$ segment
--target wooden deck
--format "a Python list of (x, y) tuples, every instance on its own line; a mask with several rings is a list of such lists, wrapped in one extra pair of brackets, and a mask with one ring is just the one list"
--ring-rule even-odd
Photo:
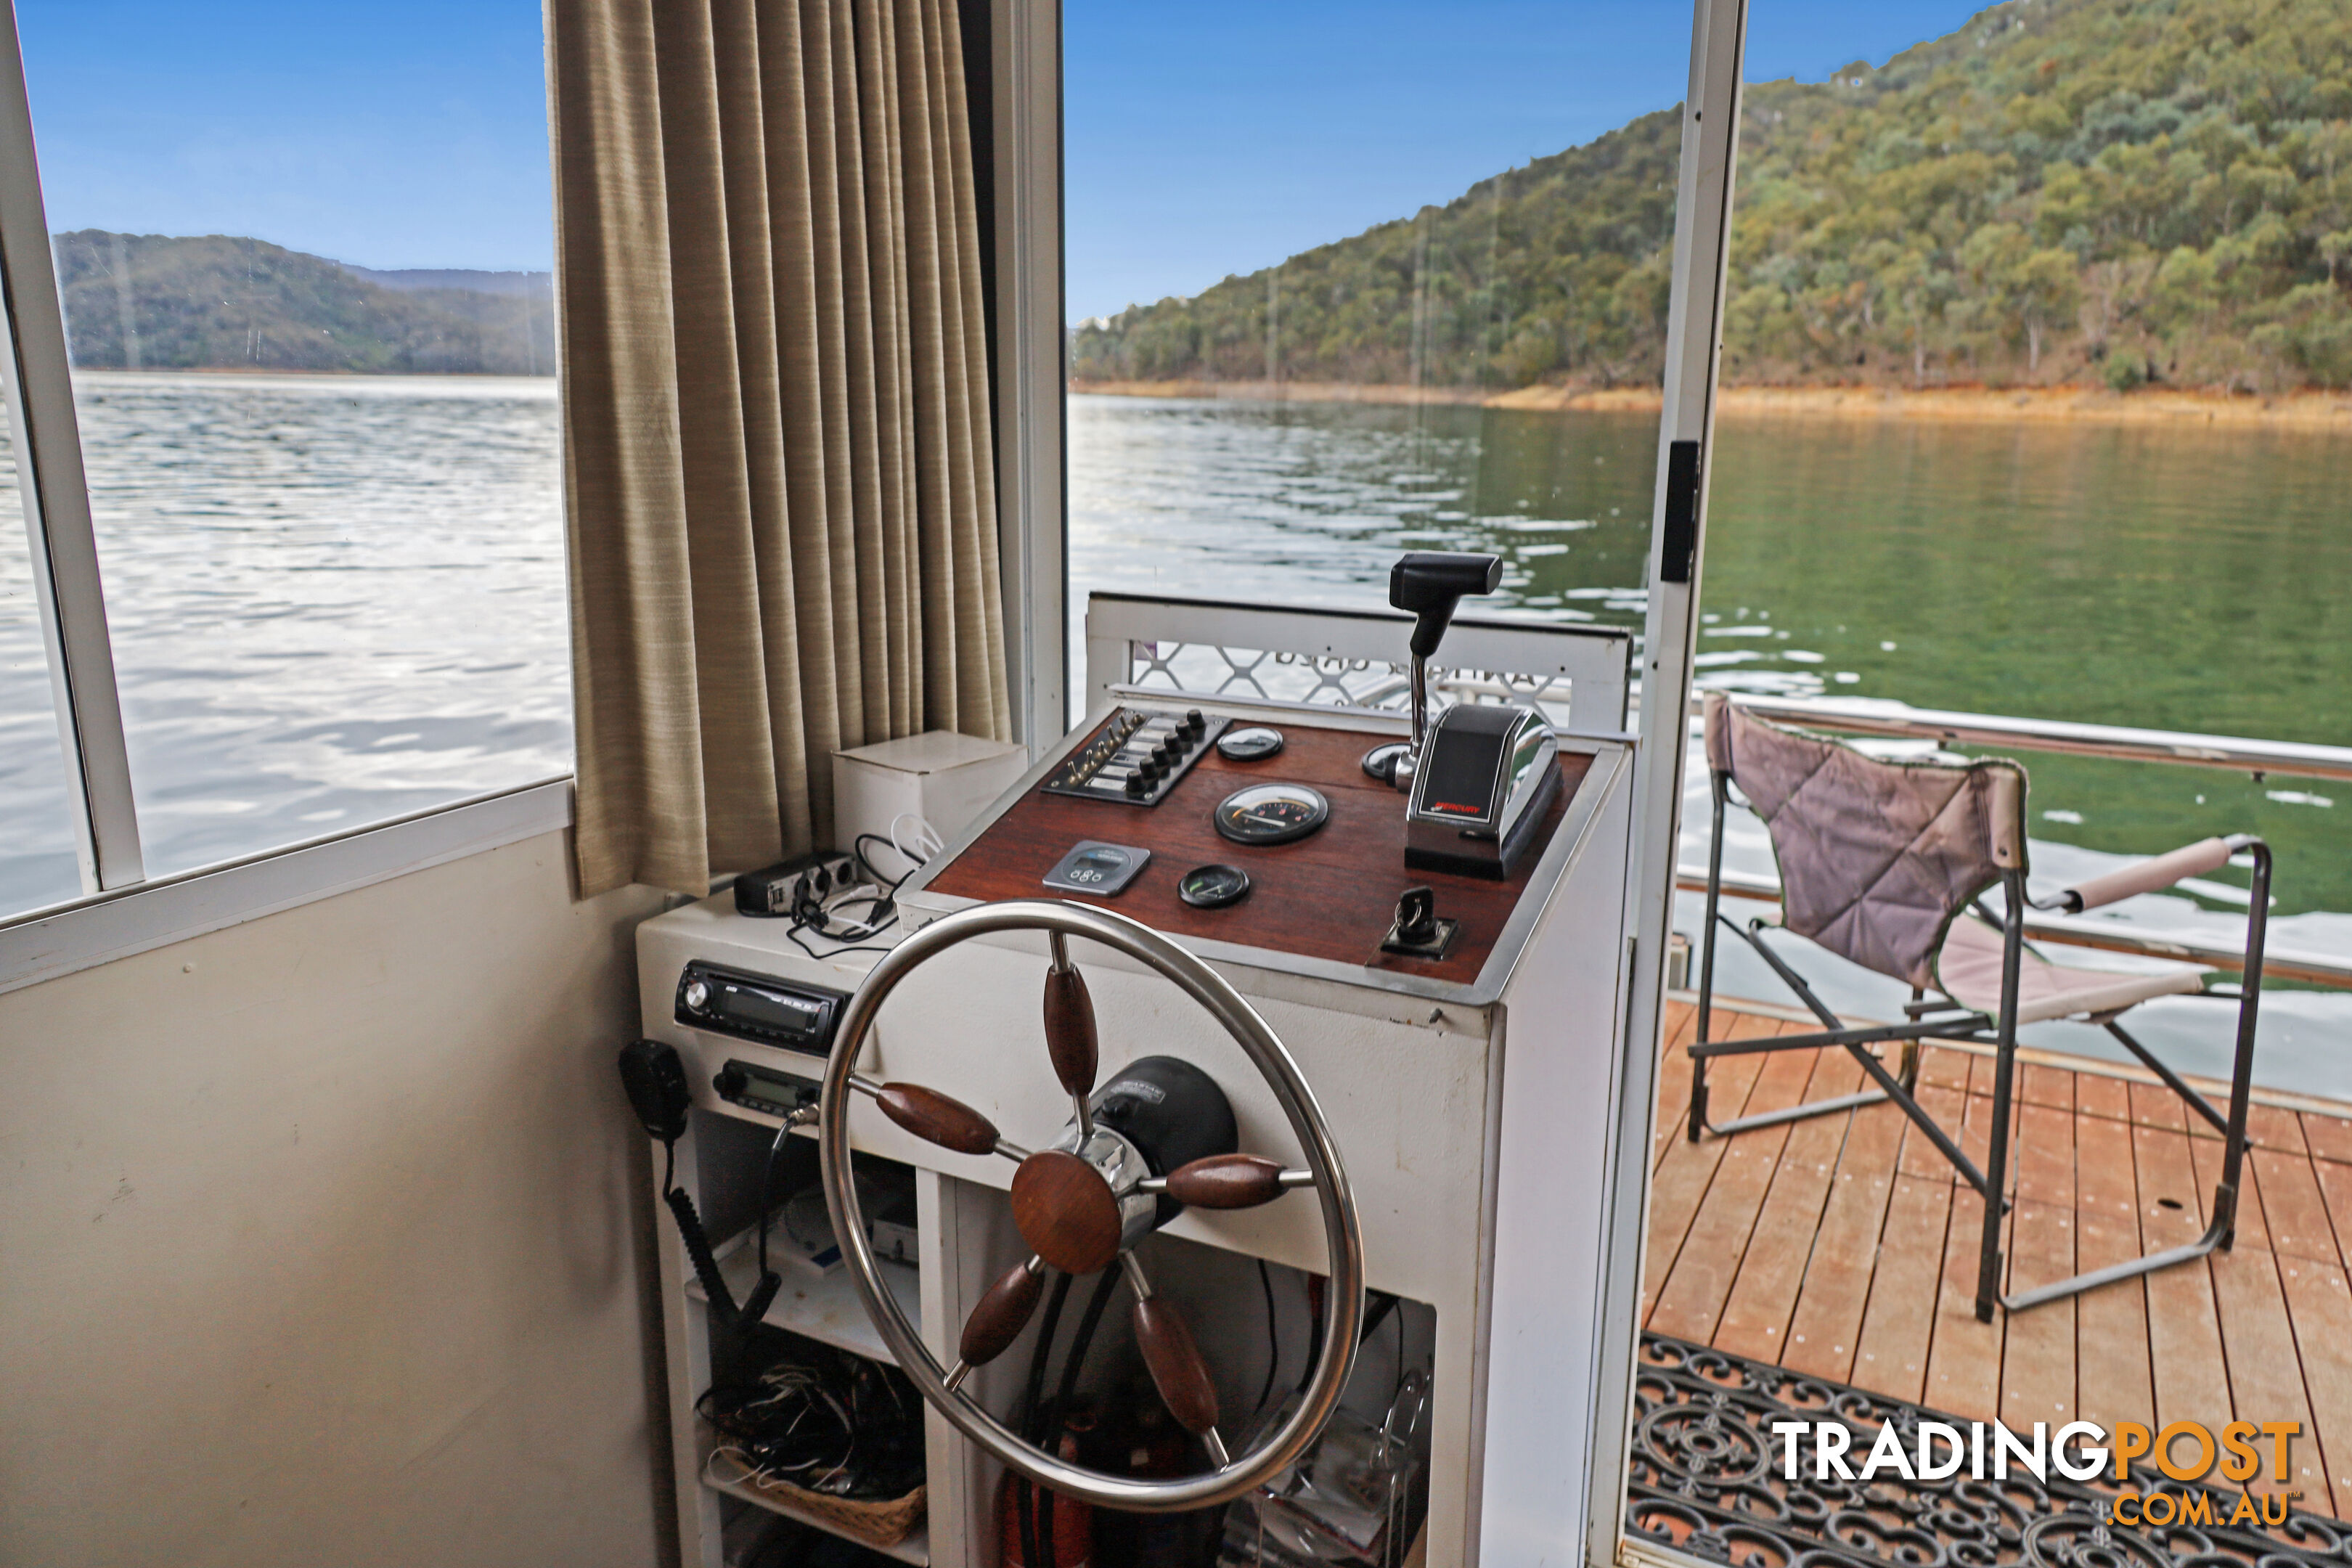
[[(1683, 1135), (1696, 1011), (1676, 1002), (1666, 1016), (1643, 1313), (1646, 1329), (1977, 1419), (2031, 1422), (2302, 1421), (2293, 1453), (2302, 1509), (2352, 1518), (2352, 1127), (2345, 1117), (2256, 1104), (2236, 1244), (2231, 1252), (1982, 1325), (1972, 1315), (1981, 1201), (1895, 1108), (1885, 1104), (1691, 1145)], [(2085, 1067), (2021, 1066), (2016, 1201), (2006, 1249), (2011, 1290), (2196, 1239), (2218, 1178), (2221, 1142), (2167, 1089)], [(1717, 1058), (1709, 1070), (1716, 1120), (1853, 1092), (1863, 1077), (1849, 1055), (1808, 1050)], [(1928, 1047), (1917, 1098), (1981, 1164), (1986, 1157), (1992, 1059), (1967, 1050)], [(1806, 1032), (1819, 1026), (1717, 1008), (1714, 1035), (1724, 1038)]]

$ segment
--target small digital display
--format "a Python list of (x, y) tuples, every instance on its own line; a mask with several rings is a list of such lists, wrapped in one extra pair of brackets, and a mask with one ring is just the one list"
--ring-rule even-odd
[(747, 1096), (782, 1105), (795, 1106), (799, 1098), (793, 1080), (769, 1078), (751, 1071), (747, 1076)]
[(823, 1009), (819, 1005), (730, 985), (723, 993), (722, 1012), (729, 1016), (748, 1024), (795, 1033), (808, 1033), (819, 1025)]
[(1114, 896), (1125, 889), (1152, 858), (1150, 849), (1084, 839), (1070, 848), (1043, 880), (1045, 887), (1057, 890)]

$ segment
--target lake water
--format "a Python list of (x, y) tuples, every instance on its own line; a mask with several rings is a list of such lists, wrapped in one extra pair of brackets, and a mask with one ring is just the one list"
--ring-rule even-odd
[[(138, 805), (152, 874), (187, 868), (567, 771), (571, 748), (555, 387), (546, 379), (281, 377), (85, 373), (79, 402)], [(1727, 422), (1716, 458), (1700, 676), (1733, 689), (1892, 698), (1925, 706), (2326, 742), (2352, 739), (2351, 530), (2352, 442), (2295, 433), (1889, 422)], [(1374, 605), (1399, 549), (1465, 547), (1503, 554), (1507, 612), (1638, 626), (1655, 419), (1640, 416), (1076, 397), (1070, 406), (1073, 611), (1091, 589)], [(2259, 830), (2279, 847), (2277, 942), (2352, 952), (2352, 874), (2344, 829), (2352, 791), (2194, 770), (2031, 757), (2037, 864), (2060, 874), (2219, 831)], [(0, 508), (0, 912), (72, 897), (77, 890), (46, 679), (13, 492)], [(2141, 919), (2223, 931), (2242, 918), (2220, 894), (2144, 905)], [(1742, 831), (1732, 860), (1766, 868), (1758, 836)]]
[[(1699, 679), (1733, 689), (1878, 698), (1965, 710), (2340, 743), (2352, 739), (2352, 441), (2292, 433), (1875, 421), (1727, 421), (1720, 431), (1713, 482)], [(1072, 399), (1073, 600), (1091, 588), (1382, 605), (1388, 564), (1401, 548), (1477, 548), (1506, 558), (1504, 589), (1481, 607), (1639, 628), (1656, 439), (1654, 416), (1080, 397)], [(2034, 757), (2032, 806), (2051, 840), (2111, 853), (2147, 852), (2218, 831), (2259, 830), (2279, 846), (2282, 910), (2352, 910), (2352, 858), (2328, 785)]]
[[(161, 875), (356, 826), (466, 795), (570, 772), (571, 731), (557, 411), (552, 378), (316, 377), (79, 372), (77, 396), (146, 867)], [(78, 894), (48, 687), (31, 599), (12, 466), (0, 505), (7, 519), (0, 582), (0, 912)]]
[[(1874, 421), (1728, 420), (1718, 433), (1698, 679), (1731, 689), (1894, 699), (1919, 706), (2340, 743), (2352, 739), (2352, 614), (2344, 591), (2352, 581), (2352, 441), (2293, 433)], [(1506, 558), (1502, 611), (1639, 627), (1655, 448), (1655, 416), (1076, 396), (1071, 402), (1072, 645), (1087, 590), (1379, 605), (1400, 548), (1470, 548)], [(2028, 754), (2037, 884), (2055, 888), (2116, 862), (2221, 832), (2260, 831), (2278, 850), (2272, 950), (2352, 956), (2352, 790), (2305, 782)], [(2259, 1079), (2352, 1099), (2352, 995), (2273, 987), (2264, 1002)], [(2229, 1009), (2211, 1001), (2170, 1000), (2134, 1012), (2135, 1029), (2188, 1070), (2227, 1075)], [(2244, 870), (2203, 879), (2206, 895), (2147, 895), (2115, 911), (2140, 927), (2242, 941)], [(1866, 1016), (1895, 1017), (1906, 993), (1848, 965), (1806, 963), (1832, 1005)], [(1737, 813), (1726, 836), (1728, 867), (1769, 876), (1773, 865), (1761, 825)], [(1684, 865), (1704, 867), (1706, 788), (1697, 757), (1686, 780)], [(1735, 952), (1723, 975), (1727, 994), (1792, 1001), (1763, 965)], [(2121, 1052), (2105, 1035), (2077, 1025), (2029, 1030), (2033, 1043), (2109, 1058)], [(2062, 950), (2063, 962), (2123, 968), (2134, 962)], [(1697, 900), (1685, 898), (1677, 928), (1699, 931)]]

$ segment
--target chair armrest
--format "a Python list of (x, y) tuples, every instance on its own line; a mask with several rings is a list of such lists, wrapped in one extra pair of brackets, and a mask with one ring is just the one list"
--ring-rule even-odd
[(2250, 835), (2210, 837), (2085, 880), (2059, 893), (2054, 899), (2041, 902), (2039, 907), (2058, 909), (2072, 913), (2105, 906), (2138, 894), (2170, 889), (2183, 879), (2221, 869), (2237, 850), (2252, 841)]

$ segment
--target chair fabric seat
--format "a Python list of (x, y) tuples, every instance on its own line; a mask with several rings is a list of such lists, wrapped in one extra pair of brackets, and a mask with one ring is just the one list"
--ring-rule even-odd
[[(2206, 970), (2189, 964), (2167, 964), (2162, 970), (2139, 973), (2098, 971), (2058, 965), (2038, 955), (2030, 946), (2021, 954), (2017, 1019), (2021, 1024), (2115, 1012), (2158, 996), (2195, 993), (2201, 990)], [(1964, 915), (1953, 921), (1937, 966), (1944, 993), (1965, 1005), (1996, 1016), (2000, 1007), (2003, 953), (2003, 936), (1981, 921)]]

